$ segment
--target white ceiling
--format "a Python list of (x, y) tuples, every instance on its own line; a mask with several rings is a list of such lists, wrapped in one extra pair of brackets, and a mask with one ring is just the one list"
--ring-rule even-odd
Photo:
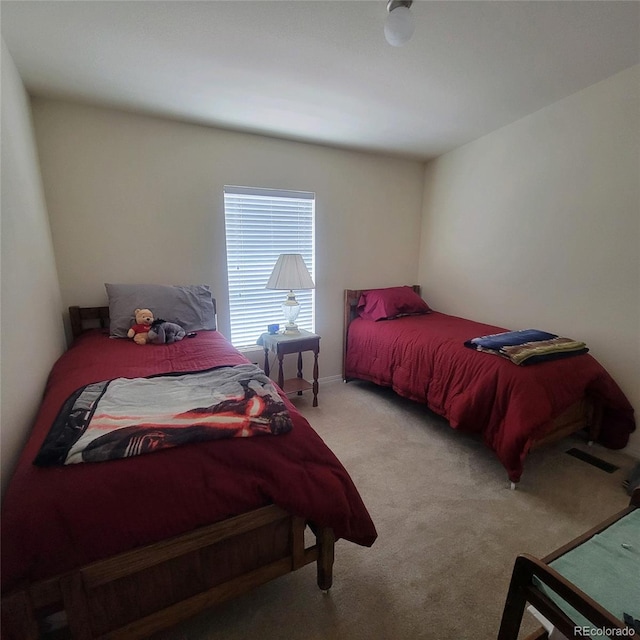
[(382, 36), (387, 0), (169, 1), (1, 1), (0, 11), (1, 32), (30, 94), (65, 98), (172, 117), (188, 121), (306, 141), (428, 159), (499, 128), (640, 61), (640, 3), (635, 1), (462, 1), (414, 1), (412, 9), (416, 25), (413, 39), (403, 48), (390, 47)]

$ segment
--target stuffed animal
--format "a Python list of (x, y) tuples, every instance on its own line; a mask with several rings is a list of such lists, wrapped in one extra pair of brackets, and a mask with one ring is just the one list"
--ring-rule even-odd
[(184, 329), (178, 324), (166, 321), (162, 319), (154, 320), (148, 332), (148, 341), (154, 344), (170, 344), (183, 339), (186, 333)]
[(149, 330), (155, 318), (149, 309), (136, 309), (134, 313), (135, 317), (135, 323), (129, 330), (127, 334), (128, 337), (133, 339), (136, 344), (143, 345), (147, 343), (149, 339)]

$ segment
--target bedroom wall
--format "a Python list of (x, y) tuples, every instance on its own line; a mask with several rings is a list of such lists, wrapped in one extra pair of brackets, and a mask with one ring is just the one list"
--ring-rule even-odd
[(3, 40), (1, 46), (1, 128), (1, 194), (0, 213), (1, 255), (0, 367), (1, 445), (1, 492), (3, 496), (19, 452), (30, 430), (50, 368), (65, 347), (60, 295), (50, 231), (35, 147), (29, 102), (22, 82)]
[[(416, 279), (424, 172), (422, 163), (240, 133), (158, 118), (52, 100), (36, 99), (32, 102), (36, 133), (64, 304), (106, 304), (103, 282), (210, 283), (218, 302), (220, 331), (228, 335), (228, 304), (226, 288), (223, 188), (225, 184), (314, 191), (316, 195), (316, 237), (317, 331), (321, 336), (320, 377), (339, 375), (342, 361), (342, 309), (343, 289), (411, 283)], [(281, 319), (265, 317), (265, 324)]]
[[(586, 341), (592, 353), (618, 381), (640, 417), (640, 97), (640, 66), (635, 66), (437, 159), (426, 166), (419, 276), (427, 301), (438, 310), (513, 329), (536, 327)], [(640, 433), (633, 434), (628, 451), (640, 457)]]

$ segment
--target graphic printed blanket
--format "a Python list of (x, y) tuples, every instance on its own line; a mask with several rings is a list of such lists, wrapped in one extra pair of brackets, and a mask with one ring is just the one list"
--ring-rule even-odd
[(178, 375), (167, 374), (141, 378), (119, 378), (89, 384), (77, 390), (65, 402), (34, 461), (39, 466), (62, 465), (125, 458), (187, 443), (227, 438), (286, 433), (293, 427), (290, 414), (272, 382), (256, 365), (246, 364)]

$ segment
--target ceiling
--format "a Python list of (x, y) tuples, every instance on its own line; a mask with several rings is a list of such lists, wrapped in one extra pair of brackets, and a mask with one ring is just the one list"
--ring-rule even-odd
[(411, 9), (416, 23), (413, 39), (401, 49), (386, 44), (383, 34), (387, 0), (169, 1), (21, 1), (1, 0), (0, 9), (2, 36), (31, 95), (56, 97), (171, 117), (181, 120), (311, 142), (422, 159), (432, 158), (518, 119), (640, 61), (640, 2), (607, 0), (415, 1)]

